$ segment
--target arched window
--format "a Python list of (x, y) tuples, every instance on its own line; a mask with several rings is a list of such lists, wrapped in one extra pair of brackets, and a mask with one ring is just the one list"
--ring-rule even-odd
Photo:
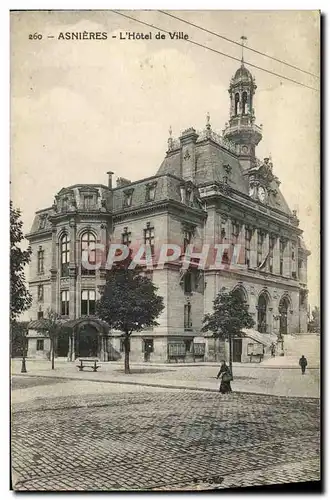
[(268, 299), (267, 294), (263, 293), (259, 296), (257, 309), (258, 311), (258, 331), (262, 333), (266, 333), (267, 331), (267, 313)]
[(64, 277), (69, 275), (69, 270), (70, 250), (70, 242), (69, 238), (67, 234), (66, 234), (62, 237), (61, 242), (61, 276)]
[(243, 92), (242, 99), (242, 113), (243, 115), (247, 114), (247, 92)]
[(236, 93), (235, 96), (235, 115), (239, 114), (238, 113), (239, 97), (239, 93)]
[(244, 292), (244, 290), (240, 287), (236, 287), (233, 291), (232, 293), (241, 300), (245, 302), (246, 302), (246, 298)]
[[(92, 232), (88, 231), (82, 235), (81, 244), (81, 274), (86, 276), (87, 275), (95, 275), (95, 269), (88, 269), (86, 264), (93, 265), (95, 266), (96, 262), (96, 237)], [(83, 261), (84, 257), (84, 251), (88, 250), (88, 263)]]

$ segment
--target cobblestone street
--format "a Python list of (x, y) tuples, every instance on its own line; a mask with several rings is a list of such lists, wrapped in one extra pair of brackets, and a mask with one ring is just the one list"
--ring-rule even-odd
[[(157, 490), (228, 488), (319, 480), (319, 403), (317, 399), (283, 397), (235, 393), (221, 396), (217, 393), (111, 384), (100, 382), (76, 381), (18, 376), (13, 378), (13, 394), (21, 392), (31, 393), (31, 398), (15, 402), (13, 397), (12, 412), (12, 468), (13, 486), (15, 490)], [(42, 397), (35, 397), (34, 390), (38, 384), (43, 389)]]

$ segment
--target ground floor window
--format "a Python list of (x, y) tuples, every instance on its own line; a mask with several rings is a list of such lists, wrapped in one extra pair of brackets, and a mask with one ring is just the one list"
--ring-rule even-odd
[(44, 349), (44, 340), (42, 339), (38, 339), (37, 342), (36, 350), (39, 351), (43, 351)]
[(186, 348), (186, 352), (190, 352), (192, 347), (193, 340), (191, 339), (185, 339), (184, 341)]
[(154, 340), (152, 339), (146, 339), (142, 340), (142, 351), (144, 352), (148, 351), (149, 352), (153, 352), (154, 350)]

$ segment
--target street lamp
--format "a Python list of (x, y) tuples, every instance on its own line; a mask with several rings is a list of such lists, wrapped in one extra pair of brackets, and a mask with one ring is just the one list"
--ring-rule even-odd
[[(279, 354), (280, 356), (284, 356), (284, 349), (283, 345), (284, 343), (283, 337), (280, 331), (280, 327), (278, 328), (277, 339), (277, 343), (280, 349), (280, 353)], [(281, 317), (280, 315), (273, 315), (273, 317), (275, 321), (279, 321)]]
[(23, 341), (23, 354), (22, 358), (21, 373), (27, 373), (26, 364), (26, 340), (27, 340), (26, 336), (26, 332), (24, 332)]

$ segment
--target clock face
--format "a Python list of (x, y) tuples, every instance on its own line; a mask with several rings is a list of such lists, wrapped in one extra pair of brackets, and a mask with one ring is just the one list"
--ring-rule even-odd
[(261, 186), (259, 186), (258, 191), (258, 197), (261, 202), (264, 202), (266, 198), (266, 192), (265, 188), (264, 188)]

